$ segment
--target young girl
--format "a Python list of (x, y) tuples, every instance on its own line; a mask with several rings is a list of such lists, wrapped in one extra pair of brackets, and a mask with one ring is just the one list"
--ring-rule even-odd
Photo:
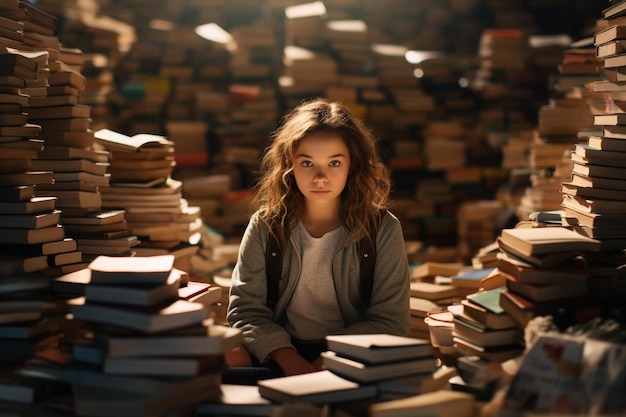
[[(273, 135), (273, 141), (261, 160), (262, 175), (257, 185), (256, 201), (258, 209), (251, 218), (241, 242), (238, 260), (233, 272), (227, 319), (230, 326), (243, 329), (245, 348), (258, 363), (275, 362), (286, 376), (312, 372), (322, 369), (321, 351), (325, 350), (325, 337), (329, 334), (347, 334), (380, 333), (407, 335), (409, 328), (409, 271), (402, 230), (398, 219), (385, 209), (388, 202), (390, 183), (384, 166), (380, 163), (374, 137), (364, 125), (339, 103), (317, 99), (300, 105), (286, 115), (281, 125)], [(376, 259), (370, 300), (364, 300), (360, 287), (357, 241), (375, 229)], [(265, 257), (269, 234), (274, 232), (282, 248), (282, 273), (278, 282), (278, 296), (274, 303), (268, 303), (268, 288)], [(247, 361), (226, 357), (231, 366), (245, 366)]]

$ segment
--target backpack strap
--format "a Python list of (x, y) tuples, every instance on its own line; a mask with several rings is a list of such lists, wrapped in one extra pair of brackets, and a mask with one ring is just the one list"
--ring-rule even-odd
[[(376, 259), (376, 232), (374, 229), (370, 234), (363, 237), (357, 243), (357, 251), (360, 263), (360, 280), (362, 297), (366, 304), (370, 303), (373, 285), (373, 278)], [(266, 265), (267, 297), (267, 304), (272, 310), (277, 303), (279, 292), (279, 282), (281, 277), (283, 254), (275, 233), (268, 233), (268, 234), (268, 239), (265, 257)]]
[(376, 249), (375, 245), (376, 239), (375, 233), (372, 233), (371, 237), (367, 235), (360, 239), (357, 243), (357, 251), (360, 261), (360, 270), (359, 268), (360, 278), (361, 290), (362, 298), (368, 306), (370, 303), (373, 285), (373, 278), (376, 259)]
[(278, 300), (279, 286), (279, 282), (282, 270), (282, 262), (283, 258), (280, 245), (274, 233), (270, 232), (268, 235), (268, 239), (265, 257), (266, 263), (267, 296), (267, 305), (272, 309), (274, 308)]

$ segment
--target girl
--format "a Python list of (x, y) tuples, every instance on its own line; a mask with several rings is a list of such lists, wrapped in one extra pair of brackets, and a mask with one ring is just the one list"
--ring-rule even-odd
[[(252, 216), (242, 239), (238, 260), (233, 272), (227, 319), (230, 326), (243, 329), (245, 347), (256, 363), (276, 363), (286, 376), (322, 370), (321, 351), (325, 350), (325, 337), (329, 334), (384, 333), (406, 335), (409, 329), (409, 270), (401, 226), (397, 218), (385, 209), (388, 202), (390, 183), (385, 169), (379, 160), (375, 140), (371, 132), (341, 104), (318, 99), (300, 104), (284, 117), (261, 161), (261, 176), (257, 186), (256, 202), (258, 209)], [(370, 299), (365, 301), (360, 288), (357, 242), (371, 231), (375, 231), (376, 258)], [(269, 302), (265, 258), (270, 232), (281, 247), (282, 265), (275, 302)], [(230, 366), (246, 366), (247, 360), (227, 356)]]

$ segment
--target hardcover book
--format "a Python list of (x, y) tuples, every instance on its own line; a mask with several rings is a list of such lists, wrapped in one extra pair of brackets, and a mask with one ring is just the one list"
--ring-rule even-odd
[(387, 334), (355, 334), (353, 335), (328, 335), (326, 338), (328, 349), (342, 356), (349, 357), (363, 362), (372, 364), (418, 358), (431, 355), (430, 343), (428, 340)]
[(278, 403), (288, 403), (303, 402), (315, 404), (337, 403), (367, 399), (375, 397), (376, 393), (376, 384), (360, 384), (337, 375), (327, 369), (322, 371), (305, 374), (267, 379), (258, 382), (258, 390), (262, 397)]

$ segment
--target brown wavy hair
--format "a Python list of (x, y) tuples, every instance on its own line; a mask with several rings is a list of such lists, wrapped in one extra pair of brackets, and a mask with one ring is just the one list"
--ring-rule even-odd
[(278, 231), (278, 240), (283, 247), (290, 232), (296, 225), (303, 213), (305, 204), (303, 194), (299, 191), (293, 174), (294, 164), (294, 152), (301, 140), (309, 135), (319, 133), (334, 133), (342, 137), (349, 149), (351, 160), (347, 183), (341, 195), (342, 203), (339, 215), (344, 227), (349, 231), (360, 229), (364, 234), (379, 224), (382, 211), (387, 208), (390, 190), (390, 181), (386, 167), (381, 163), (375, 137), (365, 124), (340, 103), (318, 98), (304, 102), (285, 114), (278, 128), (272, 133), (270, 146), (265, 149), (260, 166), (260, 177), (255, 186), (256, 193), (254, 203), (259, 212), (260, 218), (268, 227), (271, 232)]

